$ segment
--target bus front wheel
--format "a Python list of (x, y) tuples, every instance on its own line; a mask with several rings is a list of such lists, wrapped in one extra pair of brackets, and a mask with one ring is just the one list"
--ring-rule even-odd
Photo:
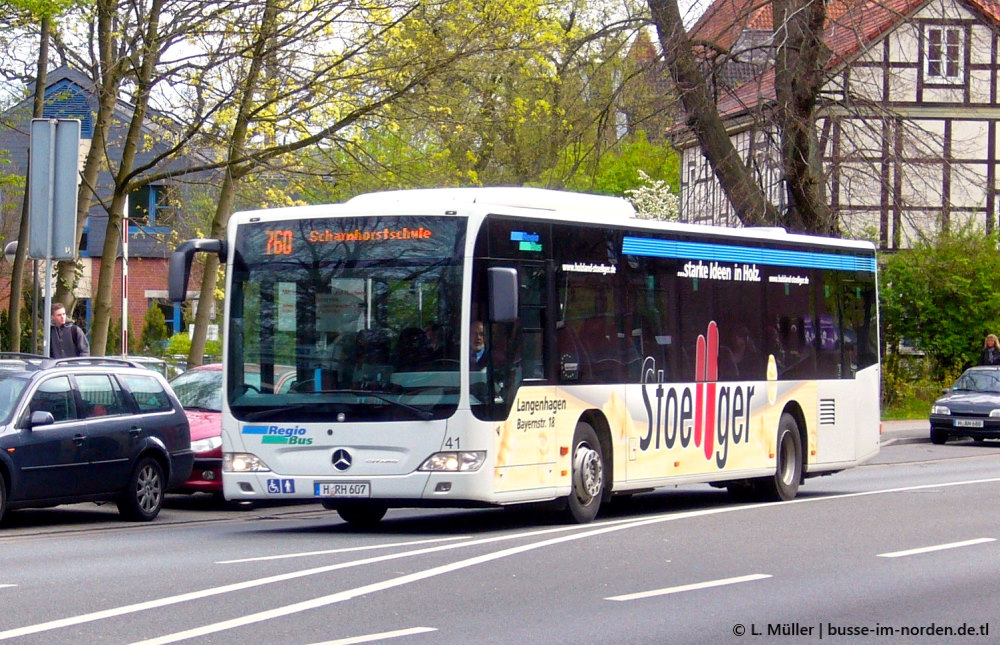
[(567, 503), (567, 516), (571, 521), (581, 524), (591, 522), (596, 516), (600, 506), (605, 484), (605, 474), (604, 461), (599, 440), (593, 427), (583, 421), (576, 425), (572, 447), (572, 465), (571, 478), (572, 488)]

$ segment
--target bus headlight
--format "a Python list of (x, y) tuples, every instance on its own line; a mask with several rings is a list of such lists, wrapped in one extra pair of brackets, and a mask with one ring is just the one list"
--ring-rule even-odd
[(223, 457), (223, 470), (229, 472), (269, 472), (270, 468), (257, 456), (249, 453), (225, 453)]
[(940, 415), (950, 415), (950, 410), (948, 407), (941, 405), (933, 405), (932, 407), (931, 414)]
[(425, 471), (466, 472), (478, 471), (486, 460), (486, 451), (462, 451), (460, 452), (440, 452), (432, 455), (424, 461), (418, 470)]

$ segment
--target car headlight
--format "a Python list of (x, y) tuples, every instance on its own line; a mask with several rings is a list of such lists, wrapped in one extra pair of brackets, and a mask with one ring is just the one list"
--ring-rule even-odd
[(486, 460), (486, 451), (462, 451), (460, 452), (441, 452), (433, 454), (424, 461), (418, 470), (427, 471), (468, 472), (477, 471)]
[(992, 418), (1000, 418), (1000, 409), (994, 409), (990, 411), (989, 417)]
[(196, 453), (203, 453), (211, 451), (222, 446), (221, 436), (213, 436), (204, 439), (196, 440), (191, 442), (191, 450)]
[(945, 406), (934, 404), (931, 410), (931, 414), (940, 415), (950, 415), (951, 413), (949, 408)]
[(223, 460), (223, 470), (229, 472), (269, 472), (270, 468), (257, 456), (249, 453), (224, 453)]

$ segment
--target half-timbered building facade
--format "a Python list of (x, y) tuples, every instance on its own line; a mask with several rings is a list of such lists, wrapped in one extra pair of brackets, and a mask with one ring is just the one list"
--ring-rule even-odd
[[(978, 0), (887, 0), (883, 2), (835, 2), (828, 6), (829, 17), (823, 40), (832, 53), (816, 123), (826, 174), (828, 197), (845, 236), (870, 238), (882, 248), (903, 248), (926, 233), (966, 226), (995, 230), (1000, 216), (1000, 65), (1000, 3)], [(732, 90), (720, 92), (720, 109), (726, 118), (734, 144), (774, 204), (785, 209), (787, 201), (777, 149), (778, 135), (763, 116), (773, 95), (769, 72), (770, 6), (736, 0), (718, 0), (693, 29), (695, 35), (709, 38), (732, 54), (721, 77)], [(682, 218), (687, 221), (738, 226), (737, 219), (693, 136), (681, 130), (674, 139), (682, 155)]]

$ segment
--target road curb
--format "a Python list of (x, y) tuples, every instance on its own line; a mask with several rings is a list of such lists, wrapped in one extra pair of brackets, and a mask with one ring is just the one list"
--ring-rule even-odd
[(929, 443), (929, 437), (900, 437), (898, 438), (891, 438), (883, 439), (880, 443), (880, 447), (886, 447), (892, 445), (901, 445), (910, 444)]

